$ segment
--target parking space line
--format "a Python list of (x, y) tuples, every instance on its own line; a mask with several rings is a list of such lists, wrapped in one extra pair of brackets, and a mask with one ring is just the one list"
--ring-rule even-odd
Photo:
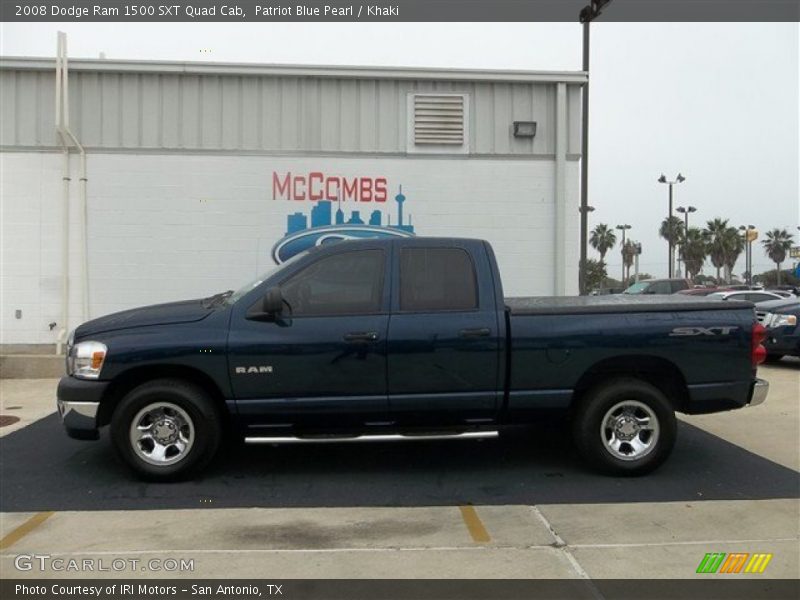
[(491, 541), (491, 538), (475, 509), (472, 505), (464, 505), (459, 507), (463, 520), (474, 542), (479, 543), (487, 543)]
[(39, 526), (54, 514), (53, 510), (46, 512), (39, 512), (31, 517), (21, 525), (2, 538), (0, 541), (0, 550), (7, 549)]

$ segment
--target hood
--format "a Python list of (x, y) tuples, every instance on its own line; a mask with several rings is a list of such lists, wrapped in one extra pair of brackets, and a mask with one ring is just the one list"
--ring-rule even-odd
[(75, 332), (75, 338), (80, 339), (103, 332), (150, 326), (194, 322), (204, 319), (216, 309), (207, 305), (201, 299), (194, 300), (175, 302), (149, 306), (119, 312), (91, 320), (79, 326)]
[(756, 304), (757, 309), (761, 311), (778, 312), (785, 309), (796, 310), (796, 306), (800, 304), (800, 299), (796, 298), (791, 298), (789, 299), (779, 299), (760, 302)]

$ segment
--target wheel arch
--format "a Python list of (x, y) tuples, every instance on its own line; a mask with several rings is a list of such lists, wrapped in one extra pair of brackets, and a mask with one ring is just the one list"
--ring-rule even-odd
[(158, 379), (176, 379), (200, 386), (207, 393), (212, 397), (225, 422), (229, 424), (231, 416), (227, 407), (223, 393), (215, 381), (201, 370), (183, 365), (149, 365), (131, 368), (115, 377), (104, 394), (101, 400), (97, 418), (99, 427), (110, 423), (114, 411), (122, 398), (129, 392), (140, 385)]
[(671, 361), (661, 357), (649, 355), (624, 355), (601, 360), (590, 367), (581, 375), (575, 386), (571, 410), (577, 407), (587, 392), (604, 382), (623, 377), (633, 377), (649, 383), (660, 390), (668, 398), (674, 409), (679, 412), (683, 411), (689, 401), (689, 394), (686, 380), (681, 370)]

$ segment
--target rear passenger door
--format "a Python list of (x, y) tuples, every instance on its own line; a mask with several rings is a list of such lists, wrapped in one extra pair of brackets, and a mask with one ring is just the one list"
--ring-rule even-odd
[(500, 322), (496, 304), (489, 260), (481, 243), (447, 244), (421, 240), (396, 241), (394, 256), (392, 303), (388, 337), (388, 391), (391, 418), (398, 424), (431, 424), (442, 425), (475, 424), (494, 421), (497, 414), (500, 348)]

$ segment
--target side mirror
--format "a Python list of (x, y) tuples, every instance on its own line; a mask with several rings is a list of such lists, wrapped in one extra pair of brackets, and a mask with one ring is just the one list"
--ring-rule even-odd
[(262, 301), (262, 312), (269, 314), (276, 315), (282, 312), (283, 308), (283, 300), (280, 288), (276, 286), (268, 289)]
[(282, 312), (283, 306), (283, 300), (280, 288), (276, 286), (268, 289), (261, 302), (252, 306), (248, 311), (246, 318), (251, 320), (264, 321), (274, 321), (278, 315)]

